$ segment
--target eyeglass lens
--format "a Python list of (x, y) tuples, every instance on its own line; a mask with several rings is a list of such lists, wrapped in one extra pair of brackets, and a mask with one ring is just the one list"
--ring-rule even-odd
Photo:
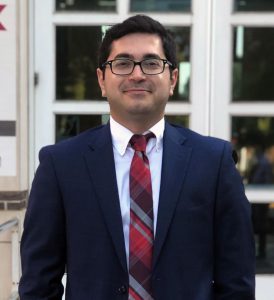
[(139, 64), (143, 73), (150, 75), (162, 73), (164, 69), (164, 61), (160, 59), (147, 59), (142, 61), (138, 63), (131, 60), (125, 59), (116, 59), (118, 60), (113, 60), (111, 65), (112, 67), (112, 71), (113, 73), (123, 75), (130, 74), (133, 72), (134, 68), (137, 64)]

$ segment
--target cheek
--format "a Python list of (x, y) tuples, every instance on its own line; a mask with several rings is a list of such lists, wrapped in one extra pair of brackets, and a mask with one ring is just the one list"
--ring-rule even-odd
[(168, 97), (173, 95), (173, 91), (174, 89), (172, 85), (171, 85), (169, 81), (165, 81), (165, 82), (158, 83), (156, 86), (156, 88), (158, 91), (159, 96), (162, 97), (160, 96), (164, 97)]
[(113, 78), (111, 75), (107, 74), (110, 76), (106, 77), (105, 78), (105, 82), (104, 86), (105, 88), (105, 92), (108, 94), (112, 94), (119, 93), (121, 89), (121, 86), (123, 81), (118, 79), (121, 79), (119, 78)]
[(122, 95), (121, 96), (121, 91), (120, 84), (117, 82), (111, 81), (113, 82), (107, 82), (105, 85), (104, 92), (105, 96), (103, 97), (107, 97), (109, 101), (110, 100), (114, 99), (115, 102), (117, 98), (119, 100), (120, 99)]
[(155, 83), (156, 89), (158, 89), (160, 94), (167, 96), (171, 96), (173, 95), (174, 87), (171, 80), (169, 72), (165, 73), (163, 73), (164, 77), (163, 75), (161, 79), (159, 82)]

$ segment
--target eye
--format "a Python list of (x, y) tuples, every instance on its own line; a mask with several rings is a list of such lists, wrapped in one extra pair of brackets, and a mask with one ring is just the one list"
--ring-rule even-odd
[(145, 60), (144, 59), (143, 64), (144, 67), (152, 69), (161, 67), (161, 61), (157, 59), (147, 59), (149, 60)]
[(120, 59), (122, 60), (114, 60), (112, 63), (114, 68), (126, 68), (131, 67), (132, 63), (130, 60), (124, 60)]

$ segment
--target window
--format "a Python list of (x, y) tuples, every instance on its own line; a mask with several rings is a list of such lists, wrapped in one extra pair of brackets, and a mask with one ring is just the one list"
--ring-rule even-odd
[(101, 11), (105, 12), (112, 11), (116, 11), (116, 1), (114, 0), (103, 0), (105, 1), (97, 0), (91, 0), (93, 1), (87, 0), (56, 0), (56, 10), (59, 11), (88, 11), (86, 10), (95, 11)]

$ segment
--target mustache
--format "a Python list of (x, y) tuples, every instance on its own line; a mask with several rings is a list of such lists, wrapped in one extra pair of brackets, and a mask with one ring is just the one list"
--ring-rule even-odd
[(123, 92), (130, 90), (139, 89), (141, 90), (152, 91), (153, 89), (152, 85), (148, 83), (135, 83), (131, 84), (125, 83), (120, 86), (122, 87), (120, 87)]

